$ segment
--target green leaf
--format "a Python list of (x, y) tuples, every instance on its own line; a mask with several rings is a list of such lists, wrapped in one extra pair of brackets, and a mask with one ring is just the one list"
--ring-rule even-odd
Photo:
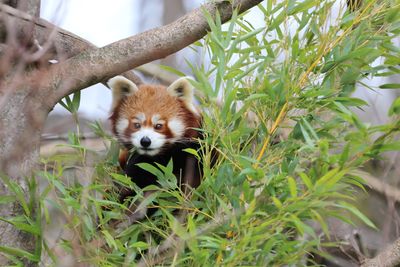
[(182, 77), (187, 76), (184, 73), (172, 67), (165, 65), (159, 65), (160, 68), (167, 71), (177, 75), (178, 76)]
[(309, 133), (311, 133), (312, 136), (314, 140), (318, 140), (319, 139), (314, 129), (313, 128), (306, 119), (303, 118), (301, 122), (302, 122), (302, 126), (303, 124), (307, 129)]
[(307, 187), (310, 191), (313, 187), (313, 185), (311, 181), (311, 180), (305, 173), (301, 172), (300, 174), (299, 172), (299, 175), (303, 182)]
[(28, 217), (30, 216), (31, 212), (29, 208), (28, 204), (25, 198), (25, 193), (21, 186), (15, 182), (5, 175), (1, 175), (0, 173), (0, 177), (3, 181), (8, 187), (15, 195), (16, 199), (18, 202), (22, 207), (25, 213)]
[(345, 170), (339, 172), (339, 168), (334, 168), (336, 169), (333, 169), (328, 172), (316, 182), (315, 186), (316, 190), (321, 190), (325, 191), (330, 189), (342, 178), (345, 173)]
[(328, 226), (324, 219), (322, 217), (316, 210), (313, 209), (311, 210), (313, 219), (319, 223), (325, 235), (330, 239), (329, 227)]
[(189, 235), (184, 227), (183, 227), (181, 222), (179, 222), (175, 216), (168, 212), (165, 212), (166, 216), (167, 214), (169, 224), (172, 231), (178, 236), (185, 240)]
[(164, 176), (164, 175), (161, 170), (154, 166), (148, 163), (137, 163), (139, 164), (135, 164), (138, 166), (144, 170), (145, 170), (159, 178)]
[(263, 27), (260, 28), (256, 29), (241, 36), (234, 41), (234, 45), (236, 43), (238, 43), (242, 42), (256, 35), (262, 31), (266, 29)]
[(277, 198), (273, 196), (271, 197), (275, 205), (278, 209), (282, 209), (283, 206), (281, 201)]
[(304, 138), (304, 139), (309, 146), (312, 147), (314, 146), (314, 143), (310, 136), (306, 130), (302, 123), (299, 123), (302, 134)]
[(131, 178), (126, 175), (123, 175), (115, 173), (111, 173), (111, 176), (118, 182), (122, 185), (130, 187), (133, 186), (133, 182), (132, 182)]
[(398, 83), (391, 83), (387, 84), (384, 84), (379, 86), (379, 88), (384, 89), (400, 89), (400, 84)]
[(288, 184), (290, 193), (293, 198), (297, 197), (297, 187), (296, 182), (294, 178), (289, 176), (288, 179)]
[(392, 151), (399, 151), (400, 149), (400, 141), (396, 141), (396, 142), (381, 144), (374, 145), (374, 149), (375, 149), (381, 153), (383, 152)]
[(16, 197), (11, 195), (2, 195), (4, 196), (0, 196), (0, 204), (5, 204), (14, 202), (16, 199)]
[(77, 112), (79, 108), (80, 104), (81, 95), (81, 91), (78, 91), (73, 94), (72, 104), (71, 102), (73, 112)]
[(342, 153), (339, 160), (340, 166), (342, 168), (344, 167), (347, 162), (348, 159), (350, 154), (350, 143), (347, 143), (343, 149)]
[(41, 234), (41, 230), (37, 225), (33, 225), (21, 222), (16, 221), (6, 220), (2, 218), (0, 218), (1, 221), (5, 221), (11, 224), (16, 228), (22, 231), (38, 236)]
[(398, 114), (396, 115), (400, 114), (400, 97), (399, 97), (395, 100), (394, 100), (391, 106), (388, 111), (389, 116), (394, 116), (392, 115)]
[(58, 103), (68, 111), (71, 112), (69, 106), (61, 100), (58, 102)]
[(371, 54), (376, 54), (377, 50), (378, 49), (367, 47), (363, 47), (365, 48), (360, 48), (353, 51), (344, 56), (340, 57), (337, 61), (338, 62), (343, 62), (343, 61), (355, 58), (363, 58), (367, 56), (371, 56)]
[(296, 228), (299, 232), (301, 236), (303, 236), (305, 232), (306, 233), (310, 235), (314, 238), (316, 238), (316, 235), (314, 229), (303, 222), (296, 216), (292, 214), (291, 216), (290, 214), (290, 221), (295, 224)]
[(26, 258), (30, 260), (35, 262), (39, 262), (40, 258), (40, 256), (33, 254), (21, 249), (17, 248), (9, 247), (0, 245), (0, 252), (4, 253), (5, 254)]
[[(318, 1), (312, 0), (305, 0), (301, 1), (297, 4), (289, 5), (287, 10), (288, 14), (289, 15), (293, 15), (297, 13), (305, 11), (309, 9), (315, 5)], [(295, 1), (289, 1), (293, 3)]]
[(113, 249), (118, 249), (118, 246), (115, 240), (111, 234), (106, 230), (102, 230), (101, 232), (102, 232), (106, 241), (108, 245), (109, 246), (115, 248)]
[(372, 228), (377, 229), (377, 228), (374, 223), (363, 214), (355, 207), (350, 204), (343, 201), (339, 201), (339, 203), (334, 206), (336, 206), (340, 208), (343, 208), (349, 211), (356, 216), (363, 222), (367, 225)]
[(341, 103), (346, 106), (358, 106), (356, 107), (364, 106), (368, 106), (368, 103), (365, 101), (361, 99), (352, 97), (335, 97), (334, 100)]
[(200, 159), (200, 155), (198, 154), (197, 150), (196, 150), (192, 148), (185, 148), (187, 149), (182, 149), (182, 151), (186, 152), (194, 156), (198, 159)]
[(140, 241), (139, 241), (137, 242), (136, 242), (130, 245), (129, 247), (134, 248), (144, 249), (148, 249), (150, 246), (150, 245), (144, 242)]

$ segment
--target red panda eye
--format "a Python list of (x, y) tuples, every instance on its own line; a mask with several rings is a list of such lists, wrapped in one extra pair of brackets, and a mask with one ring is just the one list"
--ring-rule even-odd
[(141, 127), (140, 123), (135, 123), (133, 124), (134, 128), (139, 129)]
[(159, 124), (157, 124), (153, 127), (158, 130), (162, 128), (163, 125), (158, 123)]

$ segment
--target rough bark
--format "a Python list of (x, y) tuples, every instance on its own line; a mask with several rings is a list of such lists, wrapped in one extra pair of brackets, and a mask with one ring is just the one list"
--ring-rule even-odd
[(41, 0), (19, 0), (17, 6), (18, 9), (30, 15), (35, 17), (39, 17), (40, 15), (40, 8)]
[[(39, 154), (39, 145), (41, 132), (48, 113), (60, 99), (67, 95), (97, 83), (151, 61), (165, 57), (191, 44), (204, 36), (209, 29), (207, 22), (203, 15), (204, 10), (214, 15), (217, 9), (223, 22), (229, 20), (232, 14), (232, 9), (237, 7), (240, 13), (260, 3), (263, 0), (238, 0), (236, 1), (214, 1), (205, 5), (201, 8), (195, 10), (166, 26), (160, 27), (117, 42), (101, 48), (97, 48), (78, 37), (68, 32), (57, 28), (47, 22), (4, 5), (0, 5), (0, 42), (4, 43), (1, 48), (12, 51), (14, 43), (9, 42), (25, 40), (27, 26), (31, 25), (34, 30), (34, 37), (41, 45), (46, 44), (46, 52), (50, 51), (52, 55), (60, 54), (64, 56), (58, 63), (50, 67), (45, 64), (27, 68), (16, 63), (0, 74), (0, 170), (10, 177), (26, 190), (23, 177), (29, 176), (35, 169)], [(33, 237), (17, 230), (8, 223), (0, 223), (0, 246), (9, 246), (33, 252)], [(1, 205), (0, 217), (4, 218), (23, 214), (18, 204)], [(11, 194), (2, 182), (0, 188), (0, 195)], [(6, 265), (8, 260), (0, 255), (0, 265)], [(7, 53), (3, 51), (1, 61), (7, 60)], [(30, 0), (32, 4), (40, 1)], [(25, 266), (32, 264), (26, 262)]]
[[(0, 170), (14, 179), (25, 192), (28, 192), (24, 174), (30, 173), (35, 167), (38, 157), (40, 134), (43, 125), (49, 110), (42, 106), (38, 98), (30, 98), (29, 92), (22, 89), (17, 92), (7, 92), (7, 96), (1, 95), (2, 104), (0, 106), (0, 141)], [(34, 251), (35, 247), (35, 241), (38, 236), (34, 236), (17, 229), (12, 225), (4, 221), (0, 221), (0, 245), (24, 250), (30, 252)], [(13, 218), (24, 214), (23, 210), (18, 202), (13, 202), (0, 205), (0, 217), (6, 219)], [(14, 195), (3, 182), (0, 182), (0, 196)], [(8, 259), (0, 254), (0, 266), (6, 266)], [(24, 266), (35, 266), (33, 262), (28, 261), (28, 259), (22, 259)], [(17, 145), (14, 140), (18, 141)]]
[[(16, 88), (12, 86), (7, 86), (0, 88), (0, 153), (5, 156), (0, 156), (0, 172), (4, 172), (13, 178), (24, 191), (28, 191), (25, 182), (25, 178), (20, 174), (28, 174), (33, 167), (38, 157), (41, 127), (43, 126), (49, 109), (42, 106), (40, 101), (37, 101), (36, 96), (32, 97), (30, 84)], [(35, 251), (35, 244), (38, 237), (19, 230), (11, 224), (2, 220), (0, 223), (0, 239), (1, 251), (5, 248), (16, 248), (31, 252)], [(16, 7), (30, 15), (34, 18), (38, 17), (40, 13), (40, 0), (19, 0), (12, 3)], [(25, 212), (19, 203), (15, 202), (10, 202), (1, 206), (0, 213), (0, 217), (4, 219), (13, 218), (23, 215)], [(33, 40), (35, 36), (33, 25), (27, 24), (20, 28), (21, 40), (21, 47), (27, 49), (32, 48)], [(0, 196), (13, 195), (13, 193), (5, 183), (0, 183)], [(1, 57), (3, 68), (8, 64), (10, 68), (18, 72), (18, 68), (13, 68), (11, 58), (7, 55)], [(20, 149), (14, 149), (15, 145), (13, 133), (16, 131), (24, 138), (19, 139)], [(8, 259), (4, 254), (0, 254), (0, 265), (4, 266), (8, 264)], [(25, 258), (21, 260), (25, 266), (32, 266), (36, 265), (34, 261)], [(11, 46), (15, 45), (13, 34), (7, 34), (7, 40)], [(13, 30), (12, 20), (8, 20), (8, 30)], [(32, 148), (26, 151), (22, 149), (28, 146), (32, 146)], [(10, 164), (10, 162), (19, 163), (21, 164)], [(6, 49), (9, 53), (13, 49)]]

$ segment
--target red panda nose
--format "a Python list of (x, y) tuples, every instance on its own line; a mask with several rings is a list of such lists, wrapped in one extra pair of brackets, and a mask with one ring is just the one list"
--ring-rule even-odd
[(140, 145), (141, 143), (142, 147), (147, 148), (151, 145), (151, 139), (149, 137), (145, 136), (146, 137), (142, 137), (141, 141), (140, 139)]

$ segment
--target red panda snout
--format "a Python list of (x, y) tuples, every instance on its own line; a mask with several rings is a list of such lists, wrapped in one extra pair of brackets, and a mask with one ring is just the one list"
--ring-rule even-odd
[(159, 133), (148, 127), (141, 129), (138, 131), (132, 133), (131, 136), (132, 143), (135, 148), (136, 148), (138, 153), (141, 154), (152, 156), (159, 154), (161, 150), (164, 146), (166, 143), (166, 137), (161, 133)]
[(174, 117), (169, 120), (163, 118), (158, 114), (153, 115), (149, 121), (145, 114), (139, 113), (139, 115), (134, 116), (134, 118), (130, 120), (125, 118), (120, 118), (116, 124), (116, 134), (122, 143), (124, 143), (134, 147), (139, 154), (153, 156), (158, 154), (166, 147), (174, 143), (183, 138), (184, 133), (187, 128), (183, 120), (178, 117)]

